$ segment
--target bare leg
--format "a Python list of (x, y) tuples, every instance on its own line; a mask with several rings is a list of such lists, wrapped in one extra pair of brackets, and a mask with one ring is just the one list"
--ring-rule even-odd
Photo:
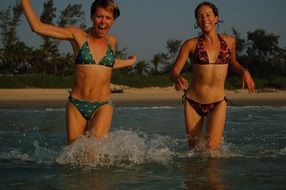
[(189, 143), (190, 148), (194, 148), (198, 143), (200, 139), (201, 133), (202, 131), (203, 119), (194, 109), (190, 104), (186, 101), (184, 105), (185, 120), (186, 128), (186, 132), (188, 140), (188, 145)]
[(98, 138), (106, 137), (107, 136), (110, 129), (110, 127), (112, 119), (113, 109), (112, 105), (107, 104), (102, 106), (95, 112), (95, 113), (93, 117), (90, 122), (93, 135)]
[(68, 102), (67, 107), (66, 113), (67, 127), (67, 134), (68, 144), (71, 144), (77, 138), (85, 132), (87, 131), (88, 127), (87, 122), (83, 117), (79, 111), (77, 109), (72, 103)]
[(207, 143), (206, 148), (210, 150), (215, 150), (219, 149), (221, 142), (225, 125), (226, 111), (227, 105), (228, 104), (224, 101), (219, 104), (209, 113), (208, 117), (207, 126), (206, 124), (207, 132), (206, 137)]

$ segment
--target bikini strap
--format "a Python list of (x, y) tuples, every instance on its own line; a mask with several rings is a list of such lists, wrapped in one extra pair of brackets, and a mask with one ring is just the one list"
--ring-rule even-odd
[[(224, 99), (222, 101), (216, 102), (219, 103), (223, 101), (226, 101), (226, 103), (232, 105), (230, 106), (234, 106), (235, 105), (231, 102), (233, 101), (230, 101), (230, 100), (225, 97), (227, 96), (224, 96)], [(181, 99), (182, 103), (184, 104), (185, 103), (186, 95), (186, 90), (184, 90), (184, 93)]]
[(71, 89), (66, 89), (66, 90), (69, 94), (70, 96), (71, 94)]
[(91, 27), (87, 29), (88, 33), (88, 35), (85, 40), (86, 43), (88, 43), (88, 41), (91, 36), (92, 28), (94, 27)]
[(186, 97), (186, 92), (187, 92), (184, 88), (184, 93), (181, 99), (181, 100), (184, 105)]
[(114, 50), (108, 38), (106, 36), (106, 39), (108, 47), (108, 51), (110, 51), (111, 50), (114, 56), (115, 55), (116, 57), (116, 52), (114, 52)]
[(231, 102), (233, 101), (231, 101), (225, 97), (224, 98), (225, 102), (226, 100), (227, 105), (229, 105), (233, 106), (235, 105)]
[(93, 27), (89, 27), (91, 28), (88, 28), (88, 35), (87, 39), (91, 36), (91, 32)]

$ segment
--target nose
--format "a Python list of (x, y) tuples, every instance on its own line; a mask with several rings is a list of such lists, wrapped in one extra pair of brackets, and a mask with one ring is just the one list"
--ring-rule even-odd
[(100, 17), (99, 23), (101, 24), (105, 22), (104, 20), (105, 20), (103, 16), (101, 19)]
[(202, 21), (204, 21), (204, 23), (207, 19), (207, 16), (203, 15), (202, 17)]
[(102, 23), (105, 23), (103, 24), (107, 23), (108, 19), (107, 17), (103, 17), (102, 19)]

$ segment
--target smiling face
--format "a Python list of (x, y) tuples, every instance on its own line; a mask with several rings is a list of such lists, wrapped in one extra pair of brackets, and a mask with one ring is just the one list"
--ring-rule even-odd
[(113, 11), (109, 9), (101, 7), (97, 7), (95, 12), (91, 19), (93, 23), (94, 33), (97, 37), (105, 37), (107, 34), (109, 30), (113, 24), (114, 20), (115, 20), (113, 15)]
[(203, 5), (199, 7), (196, 13), (196, 20), (198, 25), (204, 33), (209, 32), (216, 29), (216, 24), (217, 24), (219, 20), (218, 16), (216, 16), (212, 8), (208, 6), (204, 5)]

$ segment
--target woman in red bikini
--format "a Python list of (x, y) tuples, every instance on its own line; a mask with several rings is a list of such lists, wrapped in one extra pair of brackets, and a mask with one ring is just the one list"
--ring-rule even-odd
[[(236, 58), (236, 39), (230, 36), (223, 34), (224, 35), (217, 34), (217, 26), (220, 21), (217, 7), (213, 4), (208, 2), (200, 3), (195, 10), (196, 26), (200, 28), (202, 32), (201, 36), (187, 40), (183, 44), (170, 75), (170, 80), (175, 83), (175, 89), (178, 90), (184, 89), (185, 93), (183, 97), (185, 115), (186, 131), (189, 145), (193, 148), (198, 144), (202, 131), (202, 125), (206, 122), (206, 148), (209, 150), (219, 150), (223, 134), (225, 123), (227, 105), (225, 96), (224, 85), (228, 69), (228, 65), (236, 72), (242, 75), (242, 88), (246, 85), (250, 93), (254, 93), (255, 84), (249, 72), (239, 64)], [(189, 57), (192, 64), (193, 75), (189, 86), (187, 80), (179, 75)]]

